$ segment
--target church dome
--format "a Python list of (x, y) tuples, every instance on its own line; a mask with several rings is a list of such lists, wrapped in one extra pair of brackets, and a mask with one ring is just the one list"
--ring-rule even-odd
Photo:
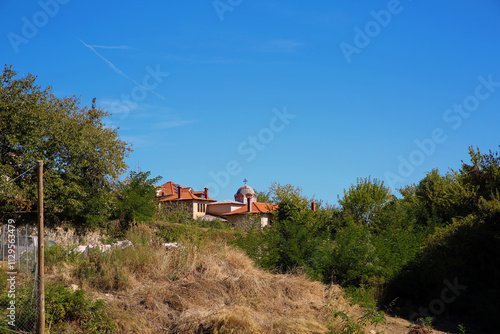
[(246, 184), (239, 188), (236, 194), (237, 195), (241, 194), (241, 195), (245, 196), (249, 195), (254, 196), (256, 196), (256, 194), (254, 190), (249, 186)]

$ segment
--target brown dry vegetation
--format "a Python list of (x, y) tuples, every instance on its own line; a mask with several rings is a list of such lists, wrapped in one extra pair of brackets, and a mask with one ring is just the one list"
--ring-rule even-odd
[[(219, 242), (206, 241), (197, 245), (186, 243), (178, 250), (166, 250), (148, 226), (133, 227), (127, 237), (134, 242), (134, 247), (110, 251), (103, 254), (96, 252), (87, 257), (76, 261), (60, 262), (49, 267), (49, 277), (53, 280), (63, 281), (66, 285), (76, 284), (95, 298), (105, 299), (108, 313), (117, 326), (116, 333), (309, 333), (342, 332), (349, 320), (334, 315), (337, 310), (355, 319), (361, 314), (360, 308), (349, 304), (339, 287), (335, 285), (328, 287), (299, 275), (277, 275), (257, 269), (252, 261), (240, 250)], [(385, 333), (393, 332), (385, 329)]]

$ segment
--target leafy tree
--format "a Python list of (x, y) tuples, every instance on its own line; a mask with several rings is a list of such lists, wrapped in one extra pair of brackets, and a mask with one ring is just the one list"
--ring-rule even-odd
[(458, 182), (462, 187), (462, 194), (465, 198), (464, 201), (468, 204), (469, 210), (477, 205), (482, 201), (487, 201), (499, 197), (500, 185), (500, 153), (490, 151), (489, 154), (482, 154), (478, 148), (475, 150), (469, 146), (469, 153), (471, 160), (471, 164), (462, 163), (461, 169), (455, 173)]
[(327, 203), (324, 207), (321, 201), (316, 201), (316, 211), (311, 213), (311, 223), (309, 227), (313, 236), (318, 237), (324, 239), (333, 239), (338, 230), (343, 224), (342, 215), (340, 210), (338, 207), (329, 205)]
[(447, 223), (451, 223), (451, 218), (455, 216), (463, 214), (464, 204), (462, 200), (461, 187), (457, 180), (456, 175), (450, 173), (440, 176), (438, 169), (432, 169), (418, 184), (415, 188), (416, 205), (419, 205), (419, 212), (417, 212), (417, 219), (419, 224), (430, 226), (441, 226)]
[(351, 185), (347, 191), (344, 190), (344, 197), (338, 201), (345, 215), (351, 217), (356, 222), (366, 224), (372, 222), (374, 217), (393, 197), (389, 188), (385, 187), (383, 182), (376, 179), (369, 178), (357, 178), (357, 185)]
[(398, 305), (408, 305), (401, 310), (409, 315), (422, 305), (428, 305), (443, 293), (443, 282), (449, 281), (456, 286), (461, 287), (452, 303), (446, 304), (446, 316), (455, 316), (470, 322), (482, 332), (494, 332), (497, 328), (496, 315), (500, 310), (498, 302), (500, 295), (500, 284), (497, 278), (500, 272), (500, 164), (499, 153), (482, 154), (479, 150), (468, 149), (472, 162), (462, 164), (460, 170), (441, 177), (436, 171), (429, 173), (415, 188), (414, 196), (409, 191), (407, 195), (424, 205), (418, 209), (429, 214), (423, 218), (432, 221), (442, 221), (441, 225), (428, 230), (429, 234), (420, 244), (420, 249), (414, 258), (403, 267), (386, 287), (386, 304), (398, 296)]
[(379, 274), (381, 270), (379, 263), (379, 258), (377, 255), (376, 248), (373, 244), (371, 231), (365, 226), (350, 222), (338, 232), (335, 241), (335, 248), (332, 257), (332, 274), (335, 281), (343, 285), (357, 285), (368, 282), (369, 279)]
[(270, 192), (268, 191), (269, 192), (260, 191), (256, 191), (257, 197), (257, 202), (264, 203), (270, 203), (271, 199), (270, 198)]
[(135, 171), (131, 171), (126, 180), (117, 182), (116, 196), (117, 198), (116, 210), (117, 216), (121, 223), (122, 227), (127, 228), (132, 221), (146, 221), (151, 219), (157, 210), (157, 202), (153, 200), (155, 196), (156, 192), (154, 184), (159, 181), (161, 177), (157, 177), (149, 179), (150, 172)]
[(267, 194), (270, 202), (278, 204), (278, 209), (274, 214), (270, 226), (264, 229), (255, 228), (239, 238), (237, 244), (241, 247), (264, 268), (284, 272), (295, 270), (303, 270), (315, 279), (329, 281), (331, 276), (331, 267), (333, 244), (330, 238), (337, 226), (338, 214), (338, 209), (330, 206), (323, 208), (319, 200), (316, 211), (311, 211), (310, 200), (302, 194), (301, 187), (295, 187), (289, 184), (285, 185), (274, 183)]
[[(29, 206), (36, 210), (36, 169), (31, 169), (39, 159), (44, 161), (44, 195), (45, 213), (49, 221), (63, 220), (95, 226), (104, 222), (109, 215), (112, 205), (111, 181), (124, 172), (127, 166), (124, 161), (131, 149), (125, 142), (121, 141), (116, 130), (105, 127), (102, 119), (110, 115), (94, 105), (90, 108), (80, 106), (80, 101), (76, 96), (60, 98), (53, 95), (51, 87), (42, 89), (35, 84), (36, 77), (30, 74), (22, 78), (17, 78), (17, 74), (11, 67), (6, 66), (0, 79), (0, 185), (11, 182), (0, 189), (0, 205), (3, 212), (24, 209)], [(23, 177), (15, 178), (24, 173)]]
[(194, 224), (196, 220), (194, 219), (191, 211), (190, 210), (189, 206), (184, 203), (180, 202), (172, 202), (174, 203), (161, 204), (159, 208), (159, 219), (163, 221), (176, 224)]
[(302, 209), (305, 209), (309, 207), (309, 200), (302, 195), (302, 189), (299, 187), (295, 187), (290, 184), (282, 185), (278, 183), (273, 183), (269, 188), (269, 197), (272, 203), (278, 204), (283, 201), (286, 200), (296, 203), (297, 206)]
[[(331, 211), (320, 210), (313, 212), (310, 208), (310, 201), (301, 192), (301, 188), (290, 185), (281, 185), (275, 182), (270, 188), (269, 195), (272, 203), (278, 203), (278, 210), (274, 213), (270, 227), (265, 229), (261, 233), (254, 231), (248, 237), (254, 239), (259, 237), (258, 251), (250, 250), (256, 257), (259, 264), (268, 269), (284, 272), (299, 269), (303, 269), (312, 276), (318, 279), (322, 279), (328, 252), (331, 251), (330, 242), (324, 243), (322, 238), (325, 233), (320, 228), (331, 215)], [(318, 220), (322, 224), (315, 224)], [(248, 246), (253, 244), (247, 242)]]
[(277, 268), (284, 272), (300, 267), (304, 267), (304, 260), (308, 258), (314, 250), (310, 236), (310, 232), (307, 226), (308, 224), (310, 215), (300, 208), (299, 204), (289, 199), (285, 199), (280, 202), (278, 211), (273, 218), (272, 225), (270, 229), (266, 231), (265, 238), (267, 249), (267, 254), (261, 260), (261, 264), (270, 269)]

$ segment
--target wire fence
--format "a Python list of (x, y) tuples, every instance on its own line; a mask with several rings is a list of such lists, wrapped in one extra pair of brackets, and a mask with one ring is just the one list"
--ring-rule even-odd
[(0, 258), (2, 266), (6, 274), (4, 277), (0, 277), (0, 312), (2, 317), (0, 320), (0, 333), (35, 333), (36, 329), (39, 303), (37, 275), (38, 271), (37, 260), (38, 256), (37, 252), (38, 240), (35, 227), (27, 225), (23, 226), (16, 226), (10, 219), (8, 224), (1, 226), (0, 243)]

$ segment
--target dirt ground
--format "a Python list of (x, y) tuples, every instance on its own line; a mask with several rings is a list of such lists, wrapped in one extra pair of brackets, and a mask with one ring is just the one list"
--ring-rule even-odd
[[(386, 325), (368, 326), (367, 333), (373, 334), (377, 333), (392, 334), (406, 334), (410, 332), (410, 327), (411, 323), (405, 319), (386, 316)], [(412, 334), (426, 334), (430, 333), (435, 334), (446, 334), (447, 332), (440, 331), (433, 329), (429, 333), (422, 330), (417, 330), (416, 327)]]

